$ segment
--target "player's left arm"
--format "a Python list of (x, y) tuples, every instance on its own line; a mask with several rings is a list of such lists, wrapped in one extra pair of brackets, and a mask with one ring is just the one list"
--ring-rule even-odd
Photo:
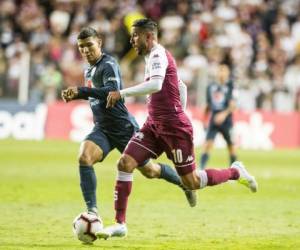
[(103, 82), (104, 86), (102, 87), (68, 87), (67, 89), (63, 90), (61, 94), (62, 98), (65, 102), (67, 102), (78, 99), (83, 99), (87, 100), (89, 97), (93, 97), (93, 98), (106, 100), (108, 93), (111, 91), (119, 90), (120, 82), (120, 78), (118, 69), (117, 65), (107, 63), (106, 67), (104, 67), (102, 74), (102, 78), (98, 80)]

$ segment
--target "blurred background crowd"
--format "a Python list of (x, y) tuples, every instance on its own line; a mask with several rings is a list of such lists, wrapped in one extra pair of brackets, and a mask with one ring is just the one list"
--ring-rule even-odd
[[(0, 98), (16, 98), (21, 90), (19, 83), (29, 78), (28, 92), (29, 102), (42, 102), (50, 103), (60, 98), (60, 90), (66, 87), (83, 84), (83, 67), (86, 67), (79, 54), (76, 43), (76, 37), (82, 26), (92, 26), (102, 34), (104, 51), (117, 57), (120, 63), (125, 86), (130, 86), (143, 81), (144, 71), (144, 60), (136, 56), (129, 43), (130, 27), (134, 20), (146, 16), (158, 22), (160, 29), (159, 42), (172, 52), (176, 59), (180, 77), (187, 85), (189, 105), (203, 106), (205, 102), (205, 89), (215, 73), (216, 66), (224, 61), (230, 65), (235, 85), (238, 91), (238, 104), (240, 109), (248, 111), (258, 109), (288, 112), (300, 109), (300, 0), (143, 0), (1, 0), (0, 8)], [(143, 98), (128, 100), (134, 102), (143, 101)]]

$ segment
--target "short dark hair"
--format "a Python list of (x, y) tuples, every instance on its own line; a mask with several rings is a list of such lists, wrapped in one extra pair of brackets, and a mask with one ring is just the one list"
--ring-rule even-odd
[(89, 27), (84, 27), (84, 29), (83, 27), (77, 37), (77, 39), (85, 39), (89, 37), (95, 37), (100, 38), (100, 36), (98, 32), (93, 28)]
[(153, 32), (156, 34), (158, 33), (158, 26), (156, 22), (150, 19), (144, 18), (143, 19), (139, 19), (134, 22), (132, 26), (134, 27), (141, 28), (141, 29)]

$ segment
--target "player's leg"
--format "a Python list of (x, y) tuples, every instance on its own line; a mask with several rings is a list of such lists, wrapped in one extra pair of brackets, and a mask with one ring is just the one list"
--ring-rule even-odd
[(249, 188), (253, 192), (257, 192), (258, 185), (256, 181), (254, 176), (250, 175), (244, 166), (241, 162), (234, 162), (230, 168), (220, 169), (207, 169), (203, 170), (195, 169), (190, 172), (186, 173), (185, 175), (181, 175), (181, 178), (184, 185), (191, 189), (202, 189), (208, 186), (212, 186), (221, 184), (226, 182), (229, 180), (235, 180)]
[(129, 155), (123, 154), (118, 162), (118, 171), (114, 197), (115, 201), (115, 219), (116, 223), (103, 229), (96, 233), (96, 236), (100, 239), (106, 239), (110, 237), (123, 237), (127, 235), (126, 216), (126, 212), (127, 208), (128, 198), (131, 192), (133, 176), (132, 172), (138, 165), (137, 161)]
[(229, 180), (235, 180), (239, 179), (239, 173), (238, 169), (234, 168), (220, 169), (210, 169), (200, 170), (195, 168), (194, 154), (193, 137), (191, 132), (178, 131), (175, 136), (169, 137), (164, 137), (164, 142), (166, 146), (165, 151), (167, 155), (174, 163), (176, 167), (177, 172), (181, 177), (183, 184), (188, 188), (192, 190), (203, 188), (206, 186), (211, 186), (220, 184)]
[(205, 168), (207, 163), (209, 159), (209, 154), (213, 146), (214, 140), (218, 131), (216, 126), (210, 125), (207, 132), (206, 139), (206, 140), (203, 147), (203, 151), (200, 158), (200, 169), (204, 169)]
[(124, 154), (123, 154), (117, 164), (118, 170), (117, 179), (115, 187), (115, 212), (116, 210), (115, 218), (116, 222), (122, 224), (126, 222), (126, 213), (128, 198), (131, 192), (133, 177), (133, 171), (138, 165), (134, 158), (133, 159), (130, 155)]
[(193, 170), (193, 171), (181, 176), (182, 181), (184, 185), (191, 189), (201, 189), (207, 186), (212, 186), (220, 184), (228, 181), (229, 180), (238, 180), (240, 175), (238, 170), (233, 168), (228, 168), (224, 169), (214, 169), (196, 170), (198, 169)]
[(221, 132), (227, 144), (227, 147), (229, 155), (229, 159), (230, 165), (237, 160), (236, 150), (233, 142), (232, 127), (233, 126), (225, 125), (224, 129), (223, 127), (221, 131)]
[[(163, 179), (178, 186), (183, 190), (186, 197), (191, 207), (196, 206), (196, 194), (191, 191), (186, 189), (182, 184), (180, 178), (175, 170), (171, 167), (166, 164), (160, 163), (154, 163), (148, 160), (141, 166), (137, 168), (145, 177), (150, 178), (158, 178)], [(134, 134), (134, 127), (131, 131), (129, 128), (128, 132), (124, 132), (122, 138), (118, 137), (119, 138), (110, 138), (114, 143), (120, 152), (123, 152), (128, 142), (132, 136), (136, 138), (136, 142), (139, 143), (138, 140), (145, 140), (144, 135), (142, 131), (138, 131)], [(164, 150), (159, 148), (159, 145), (155, 145), (155, 150), (157, 155), (161, 154)], [(147, 146), (150, 148), (152, 143), (147, 143)], [(151, 139), (152, 141), (152, 136)]]
[(102, 159), (103, 152), (101, 148), (92, 141), (87, 140), (82, 142), (80, 146), (79, 159), (79, 163), (80, 185), (81, 189), (87, 208), (88, 212), (92, 212), (97, 214), (96, 187), (97, 189), (97, 178), (93, 166), (93, 164)]
[[(148, 160), (144, 164), (137, 169), (146, 177), (149, 178), (158, 178), (163, 179), (180, 187), (184, 190), (189, 202), (191, 206), (195, 206), (196, 201), (194, 195), (189, 191), (184, 188), (178, 175), (175, 170), (166, 164), (160, 163), (154, 163)], [(152, 132), (146, 133), (148, 138), (145, 138), (145, 130), (137, 131), (136, 132), (136, 128), (132, 127), (133, 128), (128, 128), (128, 131), (123, 131), (123, 137), (117, 136), (119, 137), (110, 136), (110, 139), (119, 151), (123, 152), (127, 144), (131, 137), (135, 138), (135, 143), (139, 143), (148, 139), (147, 146), (149, 150), (151, 147), (155, 148), (156, 155), (160, 155), (164, 150), (157, 144), (153, 145), (152, 141), (155, 139), (151, 137)], [(152, 157), (156, 157), (155, 155), (151, 155)]]
[(196, 193), (191, 190), (187, 189), (182, 183), (180, 178), (176, 171), (173, 168), (166, 164), (160, 163), (155, 163), (151, 161), (148, 161), (145, 166), (139, 167), (138, 168), (138, 169), (145, 177), (150, 178), (157, 178), (166, 180), (168, 182), (176, 185), (182, 189), (190, 206), (192, 207), (196, 206), (197, 200), (197, 198)]
[(122, 237), (127, 234), (126, 219), (126, 214), (128, 198), (130, 194), (132, 185), (133, 174), (132, 173), (134, 169), (138, 166), (142, 166), (151, 158), (156, 158), (162, 153), (157, 151), (159, 147), (155, 142), (155, 138), (148, 126), (144, 123), (144, 127), (137, 133), (132, 137), (118, 162), (118, 172), (117, 179), (115, 187), (115, 213), (116, 224), (107, 227), (100, 231), (96, 233), (97, 237), (106, 239), (110, 237)]
[(97, 162), (102, 161), (111, 149), (108, 141), (104, 133), (100, 129), (95, 126), (93, 130), (80, 145), (79, 156), (79, 165), (80, 185), (82, 193), (88, 212), (97, 214), (98, 211), (97, 206), (96, 192), (97, 184), (97, 178), (94, 169), (93, 165)]
[(209, 159), (209, 154), (213, 146), (214, 141), (210, 139), (206, 140), (203, 146), (203, 151), (201, 155), (200, 162), (200, 169), (205, 169), (207, 163)]

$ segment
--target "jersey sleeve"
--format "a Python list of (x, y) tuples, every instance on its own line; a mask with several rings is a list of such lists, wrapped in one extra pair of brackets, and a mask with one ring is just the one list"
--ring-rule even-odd
[(120, 74), (119, 68), (117, 64), (113, 62), (109, 61), (107, 61), (103, 70), (102, 79), (103, 83), (105, 87), (109, 87), (113, 89), (114, 90), (119, 90), (120, 88), (121, 79)]
[(187, 87), (183, 81), (181, 80), (179, 80), (179, 87), (180, 99), (182, 106), (183, 110), (186, 110), (187, 102)]
[(153, 78), (160, 78), (164, 79), (165, 78), (166, 70), (168, 65), (168, 61), (166, 56), (165, 53), (161, 53), (159, 50), (158, 52), (154, 52), (154, 53), (150, 55), (149, 61), (148, 66), (149, 64), (149, 75), (150, 79)]
[(107, 96), (110, 91), (115, 91), (120, 89), (120, 82), (121, 80), (118, 66), (114, 63), (110, 61), (106, 61), (101, 73), (99, 72), (95, 77), (94, 81), (98, 81), (102, 82), (104, 86), (102, 87), (80, 87), (78, 88), (79, 94), (79, 98), (86, 99), (87, 97), (91, 97), (99, 99), (106, 99)]

